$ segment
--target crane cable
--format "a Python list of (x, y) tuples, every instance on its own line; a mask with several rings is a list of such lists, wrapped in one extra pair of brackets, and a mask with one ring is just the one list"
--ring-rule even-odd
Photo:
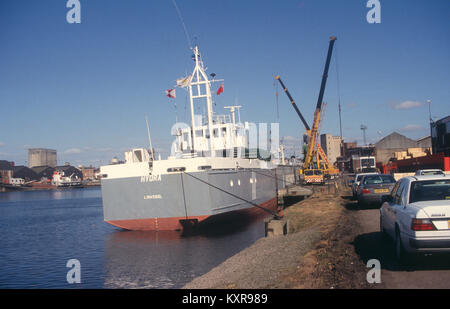
[(340, 132), (341, 142), (343, 137), (342, 133), (342, 129), (341, 110), (341, 104), (340, 85), (339, 73), (338, 56), (338, 51), (337, 53), (338, 48), (336, 48), (335, 51), (335, 58), (336, 68), (337, 82), (337, 86), (338, 104), (339, 120)]

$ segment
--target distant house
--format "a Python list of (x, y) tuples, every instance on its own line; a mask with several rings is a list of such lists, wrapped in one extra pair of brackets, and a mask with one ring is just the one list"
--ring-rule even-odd
[(55, 168), (48, 166), (36, 166), (38, 167), (34, 167), (30, 168), (37, 174), (37, 179), (40, 180), (43, 178), (51, 180), (52, 179)]
[(95, 176), (96, 168), (91, 166), (89, 167), (80, 166), (79, 169), (82, 173), (82, 176), (84, 180), (94, 180), (95, 178)]
[(35, 171), (34, 171), (30, 168), (26, 166), (14, 166), (13, 169), (13, 177), (16, 178), (20, 178), (25, 180), (26, 182), (40, 179)]
[(4, 160), (0, 160), (0, 182), (3, 183), (9, 183), (9, 179), (13, 177), (13, 168), (14, 164), (15, 163)]

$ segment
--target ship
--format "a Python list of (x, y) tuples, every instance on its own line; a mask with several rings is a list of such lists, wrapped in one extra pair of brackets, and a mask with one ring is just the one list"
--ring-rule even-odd
[[(223, 88), (223, 80), (215, 79), (215, 74), (207, 74), (198, 46), (194, 46), (192, 58), (195, 64), (192, 74), (177, 80), (175, 86), (187, 91), (190, 105), (191, 124), (174, 124), (171, 134), (175, 137), (168, 159), (155, 159), (149, 133), (150, 148), (136, 148), (125, 152), (123, 163), (100, 166), (102, 201), (103, 205), (104, 221), (115, 226), (129, 230), (180, 230), (201, 224), (212, 224), (218, 220), (238, 220), (242, 216), (254, 215), (263, 213), (276, 215), (277, 205), (277, 189), (276, 166), (267, 154), (259, 150), (251, 141), (255, 135), (254, 126), (248, 122), (242, 123), (240, 117), (240, 106), (225, 106), (226, 114), (216, 114), (213, 109), (212, 83), (221, 83), (217, 95)], [(194, 110), (200, 104), (206, 105), (206, 111), (201, 115), (195, 115)]]
[(73, 174), (69, 175), (71, 176), (66, 176), (64, 172), (65, 171), (55, 171), (53, 174), (51, 184), (59, 188), (62, 187), (79, 187), (83, 186), (81, 181), (78, 177)]

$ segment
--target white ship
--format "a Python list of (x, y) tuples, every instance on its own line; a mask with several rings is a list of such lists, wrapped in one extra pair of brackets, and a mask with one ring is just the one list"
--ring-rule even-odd
[[(223, 218), (225, 214), (235, 212), (234, 221), (244, 212), (274, 212), (277, 206), (275, 168), (269, 161), (257, 158), (257, 150), (249, 146), (250, 125), (240, 121), (240, 106), (226, 106), (227, 115), (216, 115), (213, 110), (213, 103), (211, 91), (211, 84), (222, 80), (208, 79), (198, 47), (193, 48), (195, 66), (191, 75), (177, 81), (178, 87), (184, 88), (189, 92), (191, 119), (191, 124), (177, 127), (171, 133), (176, 136), (170, 157), (163, 160), (155, 160), (153, 151), (144, 148), (134, 149), (125, 153), (125, 163), (102, 166), (101, 171), (102, 178), (101, 182), (104, 216), (104, 221), (119, 227), (132, 230), (178, 230), (187, 225), (212, 222), (214, 218)], [(194, 116), (195, 104), (206, 104), (207, 113), (203, 116)]]

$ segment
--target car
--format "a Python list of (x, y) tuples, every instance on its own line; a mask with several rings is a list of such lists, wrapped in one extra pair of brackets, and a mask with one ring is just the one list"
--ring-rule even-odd
[(382, 197), (389, 194), (394, 186), (396, 182), (393, 176), (389, 174), (376, 174), (374, 175), (364, 175), (361, 179), (360, 184), (358, 187), (357, 194), (358, 204), (360, 205), (377, 203), (380, 205), (382, 201)]
[(352, 193), (353, 199), (356, 199), (357, 197), (357, 188), (361, 179), (364, 175), (375, 175), (379, 173), (357, 173), (354, 178), (352, 185)]
[(450, 253), (450, 175), (431, 175), (429, 176), (416, 176), (406, 177), (397, 181), (390, 195), (385, 196), (380, 211), (380, 230), (383, 235), (387, 235), (395, 241), (395, 253), (398, 260), (402, 263), (407, 263), (412, 262), (410, 258), (422, 253)]
[(425, 175), (443, 175), (445, 174), (442, 170), (438, 169), (424, 169), (422, 170), (417, 170), (415, 174), (416, 176)]

